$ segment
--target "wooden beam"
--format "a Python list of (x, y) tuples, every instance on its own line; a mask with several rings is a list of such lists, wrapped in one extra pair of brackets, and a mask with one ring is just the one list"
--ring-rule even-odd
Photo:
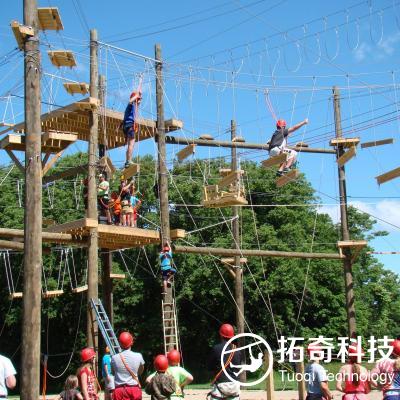
[[(52, 243), (74, 243), (79, 244), (84, 246), (86, 245), (86, 241), (79, 238), (75, 236), (70, 234), (51, 232), (42, 232), (42, 238), (43, 242)], [(24, 230), (20, 229), (0, 228), (0, 237), (15, 238), (24, 238)]]
[[(61, 151), (55, 154), (52, 158), (44, 167), (42, 171), (42, 176), (45, 176), (50, 169), (57, 161), (62, 155), (64, 151), (65, 150), (61, 150)], [(47, 154), (49, 154), (48, 152)]]
[(24, 251), (24, 243), (11, 241), (4, 240), (0, 240), (0, 248), (16, 250)]
[(295, 252), (283, 251), (263, 250), (230, 249), (206, 247), (196, 247), (176, 245), (172, 247), (175, 253), (186, 253), (195, 254), (212, 255), (230, 257), (234, 256), (255, 257), (266, 257), (289, 258), (312, 259), (324, 259), (341, 260), (345, 257), (337, 253), (317, 253)]
[(25, 174), (25, 169), (19, 160), (11, 150), (5, 149), (7, 153), (19, 170), (24, 174)]
[(61, 171), (49, 176), (43, 177), (43, 184), (44, 184), (58, 180), (72, 176), (74, 176), (80, 174), (87, 174), (87, 170), (88, 164), (84, 164), (86, 165), (82, 165), (75, 167), (69, 168), (63, 171)]
[(379, 140), (375, 141), (367, 142), (361, 144), (361, 148), (366, 148), (378, 146), (389, 144), (393, 144), (394, 143), (394, 139), (393, 138), (389, 138), (387, 139)]
[[(221, 262), (224, 264), (227, 264), (234, 265), (235, 259), (232, 257), (229, 257), (225, 258), (221, 258)], [(247, 258), (242, 258), (244, 257), (240, 258), (240, 263), (242, 264), (247, 263)]]
[(287, 184), (288, 183), (295, 181), (298, 177), (299, 175), (299, 171), (296, 169), (292, 169), (287, 173), (279, 177), (276, 181), (276, 183), (277, 187), (281, 187)]
[(269, 158), (269, 159), (262, 161), (262, 165), (264, 168), (268, 168), (274, 165), (279, 165), (287, 161), (288, 155), (288, 153), (282, 153), (276, 156), (272, 157)]
[(352, 147), (340, 156), (337, 160), (338, 165), (341, 166), (342, 166), (346, 163), (356, 155), (356, 146), (352, 146)]
[(234, 279), (236, 278), (236, 275), (234, 269), (228, 264), (223, 263), (223, 267), (227, 270), (231, 277)]
[[(245, 149), (262, 150), (269, 151), (269, 144), (247, 143), (236, 142), (228, 141), (220, 141), (205, 139), (191, 139), (183, 137), (173, 136), (165, 136), (166, 144), (184, 145), (195, 144), (200, 146), (209, 147), (223, 147), (230, 148), (234, 147), (240, 149)], [(298, 146), (288, 146), (289, 149), (297, 150), (295, 151), (300, 152), (306, 153), (327, 154), (336, 154), (336, 150), (333, 150), (321, 148), (297, 147)], [(155, 140), (158, 141), (157, 136), (155, 136)]]
[(46, 154), (45, 152), (45, 155), (42, 161), (42, 170), (46, 164), (51, 156), (52, 153), (51, 152), (47, 152)]
[(379, 185), (381, 184), (389, 181), (400, 176), (400, 167), (394, 169), (376, 177), (377, 181), (377, 182)]
[(180, 163), (182, 161), (191, 155), (195, 153), (196, 145), (194, 144), (190, 144), (184, 148), (177, 153), (177, 158)]

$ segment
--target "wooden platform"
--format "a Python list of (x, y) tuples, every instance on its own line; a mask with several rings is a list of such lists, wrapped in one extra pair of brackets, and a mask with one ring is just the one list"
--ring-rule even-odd
[(294, 182), (298, 177), (300, 173), (299, 172), (297, 169), (292, 169), (294, 170), (291, 170), (287, 173), (279, 177), (276, 181), (276, 183), (277, 187), (281, 187), (291, 182)]
[(23, 50), (25, 41), (26, 41), (27, 37), (31, 37), (34, 36), (34, 31), (32, 27), (23, 25), (21, 24), (17, 21), (12, 21), (10, 25), (11, 27), (20, 50)]
[(77, 83), (65, 82), (63, 85), (65, 89), (68, 93), (72, 95), (77, 94), (85, 95), (89, 93), (90, 84), (82, 82)]
[[(42, 132), (55, 131), (61, 133), (72, 133), (76, 134), (78, 140), (89, 141), (90, 127), (89, 123), (90, 117), (90, 110), (81, 108), (85, 107), (78, 103), (88, 103), (87, 98), (52, 111), (41, 116), (41, 120)], [(120, 126), (123, 119), (123, 113), (108, 109), (104, 110), (100, 108), (99, 110), (104, 118), (104, 124), (99, 124), (99, 144), (107, 144), (109, 149), (121, 147), (125, 145), (125, 137)], [(135, 135), (136, 141), (145, 140), (154, 137), (156, 130), (156, 121), (142, 118), (137, 119), (139, 130)], [(182, 121), (174, 119), (165, 120), (165, 126), (166, 132), (182, 129), (183, 125)], [(25, 134), (25, 123), (21, 122), (0, 132), (2, 134), (14, 130), (15, 133)], [(104, 143), (102, 131), (104, 125), (107, 143)]]
[(335, 147), (337, 146), (341, 146), (345, 148), (350, 148), (350, 147), (358, 145), (360, 141), (360, 138), (358, 137), (354, 138), (343, 138), (331, 139), (330, 141), (330, 145)]
[(288, 155), (288, 153), (281, 153), (281, 154), (269, 158), (269, 159), (262, 161), (262, 166), (265, 168), (269, 168), (273, 166), (278, 166), (287, 161)]
[[(78, 137), (76, 134), (66, 133), (62, 133), (51, 131), (49, 131), (42, 134), (42, 153), (57, 153), (62, 150), (63, 150), (76, 141)], [(25, 151), (25, 136), (18, 134), (7, 134), (0, 142), (0, 148), (5, 150), (18, 151)]]
[(69, 50), (57, 50), (53, 51), (48, 51), (48, 55), (53, 65), (57, 67), (74, 67), (77, 65), (76, 62), (73, 52)]
[[(90, 228), (95, 228), (97, 227), (99, 239), (99, 248), (103, 248), (116, 250), (120, 249), (136, 247), (151, 244), (156, 244), (160, 243), (160, 232), (155, 230), (109, 225), (100, 224), (95, 220), (87, 218), (65, 223), (60, 225), (55, 225), (50, 227), (45, 230), (47, 232), (64, 233), (68, 233), (78, 237), (88, 237)], [(174, 229), (170, 231), (171, 239), (174, 240), (185, 237), (185, 231), (181, 229)]]
[(100, 100), (92, 97), (89, 97), (87, 98), (75, 103), (75, 107), (80, 110), (84, 111), (88, 110), (90, 111), (94, 111), (98, 109), (100, 105)]
[(36, 10), (38, 11), (39, 29), (42, 30), (63, 30), (63, 26), (59, 12), (58, 7), (40, 7)]
[(351, 256), (352, 262), (354, 262), (361, 250), (366, 246), (368, 242), (364, 240), (351, 240), (347, 241), (338, 241), (337, 244), (339, 250), (339, 254), (343, 257), (343, 249), (350, 249), (351, 251)]

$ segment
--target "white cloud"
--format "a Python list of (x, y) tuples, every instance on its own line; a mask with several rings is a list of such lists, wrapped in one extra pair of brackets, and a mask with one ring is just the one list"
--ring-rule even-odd
[(380, 60), (393, 55), (396, 49), (397, 44), (400, 42), (400, 32), (396, 32), (396, 33), (383, 38), (381, 42), (378, 44), (371, 45), (363, 41), (359, 46), (354, 52), (353, 56), (356, 62), (361, 62), (368, 58), (374, 59), (375, 61)]
[[(376, 227), (379, 229), (383, 229), (389, 231), (399, 231), (400, 227), (400, 201), (396, 200), (383, 200), (376, 203), (371, 203), (359, 201), (355, 201), (349, 202), (349, 204), (361, 211), (368, 213), (377, 219)], [(325, 213), (329, 215), (335, 224), (340, 221), (340, 214), (339, 205), (325, 205), (319, 208), (319, 213)], [(390, 224), (384, 222), (386, 221), (390, 223)]]

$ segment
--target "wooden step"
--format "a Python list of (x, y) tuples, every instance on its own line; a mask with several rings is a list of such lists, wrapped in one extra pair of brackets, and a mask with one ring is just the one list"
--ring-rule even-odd
[(281, 187), (291, 182), (294, 182), (298, 177), (300, 173), (299, 172), (297, 169), (292, 169), (294, 170), (291, 170), (287, 173), (279, 177), (276, 181), (276, 183), (277, 187)]
[(9, 296), (10, 299), (19, 299), (23, 298), (23, 292), (13, 292), (15, 293), (11, 293)]
[(140, 172), (140, 164), (133, 163), (133, 164), (123, 170), (122, 174), (126, 180), (127, 179), (128, 179)]
[(377, 182), (379, 185), (383, 183), (387, 182), (398, 177), (400, 177), (400, 167), (399, 167), (395, 169), (394, 169), (376, 177), (377, 181)]
[(73, 52), (69, 50), (58, 50), (54, 51), (48, 51), (48, 55), (53, 65), (57, 67), (73, 67), (77, 65), (76, 62)]
[(34, 31), (32, 27), (23, 25), (21, 24), (17, 21), (12, 21), (10, 25), (14, 34), (19, 49), (22, 50), (24, 49), (24, 44), (27, 38), (29, 37), (33, 37), (34, 35)]
[(110, 278), (113, 279), (126, 279), (126, 274), (120, 273), (110, 273)]
[(262, 166), (266, 168), (268, 168), (275, 165), (277, 166), (282, 164), (282, 163), (286, 162), (288, 157), (288, 153), (281, 153), (281, 154), (269, 158), (269, 159), (262, 161)]
[(366, 148), (379, 146), (388, 144), (392, 144), (394, 143), (394, 139), (392, 138), (387, 138), (389, 139), (385, 139), (374, 141), (366, 142), (361, 144), (361, 148), (363, 149)]
[(43, 292), (42, 298), (53, 298), (62, 295), (64, 293), (63, 290), (50, 290)]
[(72, 292), (75, 293), (80, 293), (88, 290), (88, 285), (82, 285), (84, 286), (80, 286), (72, 289)]
[(179, 162), (183, 161), (185, 159), (190, 156), (194, 154), (196, 149), (196, 145), (194, 144), (190, 144), (184, 148), (177, 153), (177, 158)]
[(40, 30), (63, 30), (63, 26), (59, 12), (58, 7), (39, 7), (37, 10), (38, 13), (39, 27)]
[(72, 95), (77, 94), (85, 95), (89, 93), (89, 85), (88, 83), (80, 82), (73, 83), (69, 82), (64, 82), (63, 85), (67, 92)]
[(90, 97), (88, 98), (83, 100), (75, 103), (74, 105), (79, 109), (82, 110), (93, 110), (93, 111), (99, 108), (100, 103), (99, 99), (93, 98), (94, 97)]
[[(233, 257), (229, 257), (227, 258), (221, 258), (221, 262), (224, 264), (232, 265), (233, 267), (235, 260)], [(242, 258), (241, 256), (240, 261), (241, 264), (247, 263), (247, 258)]]
[(231, 172), (221, 179), (218, 183), (218, 187), (225, 187), (230, 185), (235, 184), (239, 181), (244, 172), (243, 170), (237, 170)]

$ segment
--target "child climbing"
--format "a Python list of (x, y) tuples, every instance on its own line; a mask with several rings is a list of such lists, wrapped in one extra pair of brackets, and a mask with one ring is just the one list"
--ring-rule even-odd
[(172, 265), (172, 252), (170, 247), (168, 243), (165, 243), (159, 256), (162, 275), (163, 286), (163, 290), (162, 294), (167, 294), (167, 288), (171, 286), (176, 270)]
[(287, 161), (283, 162), (280, 166), (277, 172), (277, 176), (281, 176), (289, 171), (292, 167), (296, 161), (297, 155), (297, 151), (287, 148), (287, 137), (292, 133), (308, 123), (308, 119), (305, 120), (287, 129), (286, 126), (286, 121), (281, 119), (277, 121), (276, 126), (276, 130), (273, 134), (270, 140), (269, 145), (269, 153), (270, 157), (276, 156), (282, 153), (287, 153), (288, 157)]
[(98, 400), (97, 387), (97, 382), (96, 377), (94, 373), (94, 366), (95, 358), (96, 354), (93, 348), (89, 348), (84, 348), (81, 352), (81, 360), (82, 364), (80, 368), (78, 369), (77, 374), (79, 381), (79, 385), (81, 389), (82, 395), (84, 400)]
[(106, 215), (108, 225), (109, 224), (111, 224), (111, 216), (108, 204), (109, 204), (109, 183), (106, 179), (104, 174), (99, 174), (99, 182), (97, 190), (98, 196), (98, 202), (100, 210), (100, 211)]
[(131, 193), (130, 201), (131, 205), (133, 208), (133, 214), (131, 218), (131, 226), (133, 227), (137, 227), (138, 212), (138, 208), (139, 208), (141, 204), (141, 200), (137, 197), (138, 191), (137, 193), (135, 185), (133, 182), (131, 185), (131, 189), (130, 193)]
[(125, 110), (124, 117), (122, 124), (124, 134), (127, 147), (126, 156), (125, 168), (129, 167), (132, 163), (132, 157), (135, 141), (135, 134), (137, 131), (137, 126), (135, 122), (137, 116), (138, 108), (142, 98), (141, 90), (131, 93), (129, 102)]
[(78, 377), (75, 375), (69, 375), (66, 380), (65, 382), (64, 389), (55, 399), (56, 400), (83, 400), (83, 397), (81, 393), (77, 390), (78, 388)]
[(168, 358), (164, 355), (157, 355), (153, 363), (156, 373), (148, 377), (146, 381), (146, 385), (145, 392), (151, 396), (151, 400), (165, 400), (170, 399), (172, 394), (176, 391), (176, 383), (174, 377), (167, 372), (168, 366)]
[(122, 174), (121, 178), (121, 182), (119, 190), (120, 190), (121, 206), (122, 207), (121, 214), (121, 223), (119, 223), (123, 226), (131, 226), (131, 220), (133, 212), (133, 208), (132, 208), (130, 200), (131, 198), (130, 188), (132, 183), (128, 183), (124, 176)]

